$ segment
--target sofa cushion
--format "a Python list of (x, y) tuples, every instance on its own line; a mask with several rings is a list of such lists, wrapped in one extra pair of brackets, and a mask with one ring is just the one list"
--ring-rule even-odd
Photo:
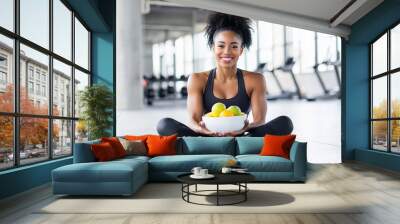
[(190, 172), (193, 167), (202, 167), (208, 169), (213, 172), (219, 171), (227, 162), (227, 161), (231, 159), (236, 159), (230, 155), (220, 155), (210, 154), (208, 155), (183, 155), (167, 156), (163, 156), (155, 157), (149, 160), (149, 170), (153, 172), (156, 171), (160, 171), (167, 172), (171, 171), (178, 172)]
[(129, 161), (127, 162), (134, 160), (139, 160), (145, 162), (146, 162), (151, 158), (147, 156), (132, 155), (128, 155), (130, 156), (126, 156), (126, 157), (115, 160), (113, 161)]
[(179, 154), (191, 155), (208, 154), (219, 154), (234, 155), (235, 151), (235, 142), (233, 137), (182, 137), (179, 142), (178, 148), (180, 153)]
[(282, 157), (272, 156), (249, 155), (239, 155), (235, 157), (238, 161), (241, 168), (247, 168), (249, 172), (292, 172), (293, 170), (293, 165), (292, 161), (289, 160)]
[(236, 155), (253, 154), (259, 154), (264, 144), (263, 137), (236, 137), (237, 146), (236, 151)]

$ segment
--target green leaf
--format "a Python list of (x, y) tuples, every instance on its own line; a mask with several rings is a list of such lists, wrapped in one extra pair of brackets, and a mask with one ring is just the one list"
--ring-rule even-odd
[(89, 139), (95, 139), (107, 136), (109, 136), (107, 129), (111, 127), (112, 125), (113, 93), (107, 87), (101, 84), (97, 84), (87, 87), (79, 93), (80, 98), (79, 105), (82, 110), (82, 119), (86, 122), (88, 129), (89, 135)]

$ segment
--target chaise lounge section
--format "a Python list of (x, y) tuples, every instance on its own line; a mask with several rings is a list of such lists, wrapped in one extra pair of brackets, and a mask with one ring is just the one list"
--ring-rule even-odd
[(149, 157), (143, 156), (128, 156), (124, 158), (116, 160), (104, 162), (97, 162), (90, 148), (91, 144), (96, 144), (101, 141), (90, 141), (92, 142), (80, 143), (75, 144), (74, 159), (74, 163), (53, 170), (52, 177), (53, 193), (56, 194), (79, 195), (131, 195), (135, 192), (148, 181), (148, 163)]

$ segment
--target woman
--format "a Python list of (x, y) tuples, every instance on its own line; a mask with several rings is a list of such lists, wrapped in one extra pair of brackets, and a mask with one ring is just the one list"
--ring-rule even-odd
[[(265, 98), (266, 86), (264, 76), (261, 74), (247, 71), (237, 68), (237, 63), (245, 48), (249, 48), (251, 44), (251, 33), (250, 20), (246, 18), (219, 13), (209, 16), (206, 32), (208, 43), (214, 54), (216, 62), (216, 68), (206, 72), (194, 73), (189, 78), (187, 89), (188, 88), (187, 108), (190, 116), (190, 120), (189, 127), (171, 118), (165, 118), (159, 121), (157, 130), (160, 135), (169, 135), (176, 134), (179, 136), (237, 136), (244, 135), (246, 131), (251, 136), (264, 136), (265, 134), (284, 135), (289, 134), (293, 131), (293, 126), (290, 118), (283, 116), (277, 118), (265, 124), (266, 110), (266, 102)], [(242, 112), (249, 113), (251, 107), (253, 118), (253, 122), (249, 123), (247, 122), (241, 130), (228, 133), (216, 133), (207, 129), (201, 119), (204, 114), (211, 111), (211, 107), (218, 102), (222, 102), (228, 107), (232, 105), (238, 105)]]

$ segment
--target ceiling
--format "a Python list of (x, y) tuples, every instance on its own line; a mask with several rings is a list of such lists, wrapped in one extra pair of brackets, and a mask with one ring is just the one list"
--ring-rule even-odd
[(203, 23), (204, 24), (210, 11), (196, 8), (188, 7), (184, 7), (169, 5), (165, 5), (153, 4), (150, 8), (150, 12), (144, 15), (143, 20), (144, 20), (145, 38), (144, 38), (147, 43), (155, 43), (164, 41), (170, 39), (175, 39), (179, 37), (193, 32), (197, 32), (202, 29), (198, 27), (204, 27)]
[[(306, 16), (327, 21), (330, 21), (341, 9), (345, 8), (347, 4), (352, 5), (357, 5), (361, 6), (343, 21), (342, 24), (350, 26), (354, 23), (361, 17), (378, 5), (384, 1), (382, 0), (325, 0), (302, 0), (298, 1), (288, 0), (252, 0), (244, 3), (246, 4), (257, 7), (267, 8), (299, 15)], [(239, 0), (226, 0), (227, 2), (231, 2), (243, 4), (245, 1)]]
[(347, 38), (350, 34), (351, 30), (351, 26), (363, 16), (384, 1), (382, 0), (250, 0), (246, 1), (242, 0), (163, 0), (158, 2), (165, 2), (193, 8), (197, 8), (221, 12), (248, 17), (254, 19), (305, 29), (341, 36)]
[[(348, 3), (352, 0), (302, 0), (298, 1), (288, 0), (252, 0), (250, 1), (246, 1), (245, 4), (252, 6), (272, 9), (284, 12), (321, 19), (328, 21)], [(225, 0), (228, 2), (239, 3), (241, 4), (245, 1), (237, 0)], [(350, 23), (346, 25), (351, 25)]]

